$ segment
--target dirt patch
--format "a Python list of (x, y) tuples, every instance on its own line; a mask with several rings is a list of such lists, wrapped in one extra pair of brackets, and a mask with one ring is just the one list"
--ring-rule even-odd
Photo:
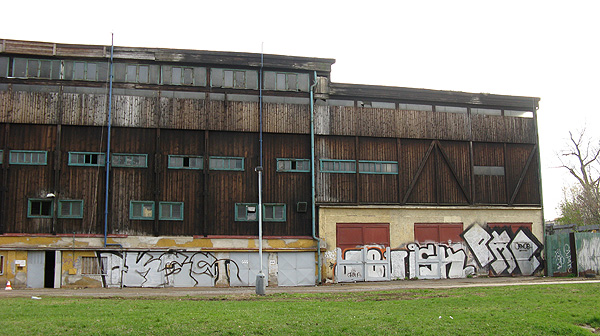
[(587, 325), (580, 325), (580, 327), (591, 332), (595, 334), (600, 334), (600, 328), (595, 328), (591, 326), (586, 324)]

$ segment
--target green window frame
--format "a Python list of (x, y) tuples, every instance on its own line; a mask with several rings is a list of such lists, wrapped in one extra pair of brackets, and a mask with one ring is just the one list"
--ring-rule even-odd
[(28, 203), (27, 216), (29, 218), (52, 218), (53, 214), (53, 200), (49, 199), (43, 199), (31, 198), (33, 199), (28, 199)]
[(310, 160), (306, 159), (282, 158), (276, 158), (277, 166), (277, 172), (310, 172)]
[(298, 91), (307, 92), (309, 89), (309, 75), (304, 73), (282, 72), (266, 71), (264, 74), (264, 89), (268, 90), (285, 91)]
[(155, 203), (152, 201), (130, 201), (130, 211), (129, 218), (132, 220), (153, 220), (155, 216)]
[(69, 166), (105, 166), (105, 160), (106, 154), (101, 152), (69, 152), (68, 163)]
[(320, 159), (320, 171), (324, 173), (356, 173), (356, 160), (340, 160), (324, 159)]
[(20, 150), (11, 150), (10, 153), (9, 164), (29, 165), (47, 165), (47, 151), (42, 151)]
[(235, 203), (235, 221), (258, 221), (258, 203)]
[(159, 202), (159, 220), (165, 220), (180, 221), (184, 219), (184, 202)]
[(84, 200), (58, 200), (58, 218), (73, 218), (78, 219), (83, 218), (83, 212)]
[(232, 157), (210, 156), (209, 159), (209, 169), (212, 170), (237, 171), (244, 171), (244, 157)]
[(3, 162), (3, 150), (0, 150), (0, 164), (4, 163)]
[(114, 167), (121, 167), (142, 168), (147, 168), (148, 156), (147, 154), (142, 154), (120, 153), (113, 153), (112, 156), (111, 165)]
[(13, 77), (22, 78), (32, 78), (55, 79), (60, 79), (60, 61), (58, 60), (39, 59), (19, 58), (13, 58)]
[(262, 211), (263, 220), (269, 222), (286, 222), (286, 212), (287, 214), (286, 204), (282, 203), (264, 203), (263, 206), (263, 213)]
[(503, 166), (474, 166), (473, 169), (474, 175), (479, 176), (504, 176), (505, 174), (505, 170)]
[(204, 166), (203, 163), (204, 163), (203, 156), (187, 155), (168, 155), (168, 169), (187, 169), (202, 170)]
[(373, 161), (359, 160), (359, 173), (366, 174), (398, 174), (398, 162), (392, 161)]
[(215, 87), (239, 89), (259, 89), (258, 80), (258, 73), (256, 70), (236, 69), (212, 68), (211, 71), (211, 77), (210, 86)]

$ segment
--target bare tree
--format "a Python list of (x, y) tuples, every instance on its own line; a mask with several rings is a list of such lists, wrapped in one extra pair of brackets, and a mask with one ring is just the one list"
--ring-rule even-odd
[(565, 192), (565, 195), (559, 207), (562, 216), (557, 220), (564, 224), (577, 224), (581, 225), (600, 224), (600, 193), (599, 189), (600, 179), (600, 144), (597, 139), (594, 139), (586, 135), (586, 130), (584, 129), (576, 134), (569, 132), (569, 141), (566, 148), (560, 152), (559, 159), (561, 163), (561, 167), (565, 169), (577, 180), (577, 184)]

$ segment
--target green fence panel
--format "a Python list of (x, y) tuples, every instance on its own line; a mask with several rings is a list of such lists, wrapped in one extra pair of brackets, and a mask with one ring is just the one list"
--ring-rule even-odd
[(584, 272), (587, 273), (593, 273), (600, 274), (600, 233), (596, 232), (582, 232), (580, 233), (575, 233), (575, 242), (577, 261), (577, 271), (580, 273)]
[(570, 234), (566, 233), (567, 234), (561, 234), (547, 235), (545, 238), (547, 257), (547, 263), (548, 275), (552, 276), (556, 273), (572, 273), (572, 263), (570, 241)]

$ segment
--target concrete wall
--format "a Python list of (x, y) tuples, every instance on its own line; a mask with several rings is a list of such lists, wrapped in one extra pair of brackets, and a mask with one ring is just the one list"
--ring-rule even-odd
[[(526, 274), (539, 271), (542, 264), (540, 255), (543, 241), (542, 209), (534, 207), (467, 207), (363, 206), (341, 207), (327, 206), (319, 208), (319, 234), (323, 241), (322, 246), (326, 251), (322, 270), (325, 278), (334, 279), (334, 272), (337, 261), (336, 250), (336, 223), (390, 223), (390, 246), (392, 250), (390, 258), (395, 255), (395, 259), (401, 258), (402, 264), (406, 264), (406, 271), (398, 272), (398, 266), (395, 272), (388, 270), (398, 277), (419, 277), (419, 265), (424, 265), (431, 270), (431, 260), (435, 256), (437, 262), (435, 267), (439, 267), (442, 271), (428, 274), (433, 277), (464, 277), (474, 273), (511, 274), (515, 271), (519, 274)], [(465, 242), (448, 244), (440, 243), (435, 244), (415, 242), (414, 223), (462, 223)], [(500, 229), (491, 230), (487, 228), (487, 223), (532, 223), (532, 230), (513, 234)], [(477, 245), (476, 238), (497, 247)], [(532, 262), (527, 266), (519, 260), (528, 257)], [(398, 262), (398, 260), (390, 260), (390, 265)], [(443, 268), (454, 269), (445, 273)], [(381, 252), (371, 255), (380, 255), (385, 258)], [(425, 259), (418, 256), (429, 255)]]

